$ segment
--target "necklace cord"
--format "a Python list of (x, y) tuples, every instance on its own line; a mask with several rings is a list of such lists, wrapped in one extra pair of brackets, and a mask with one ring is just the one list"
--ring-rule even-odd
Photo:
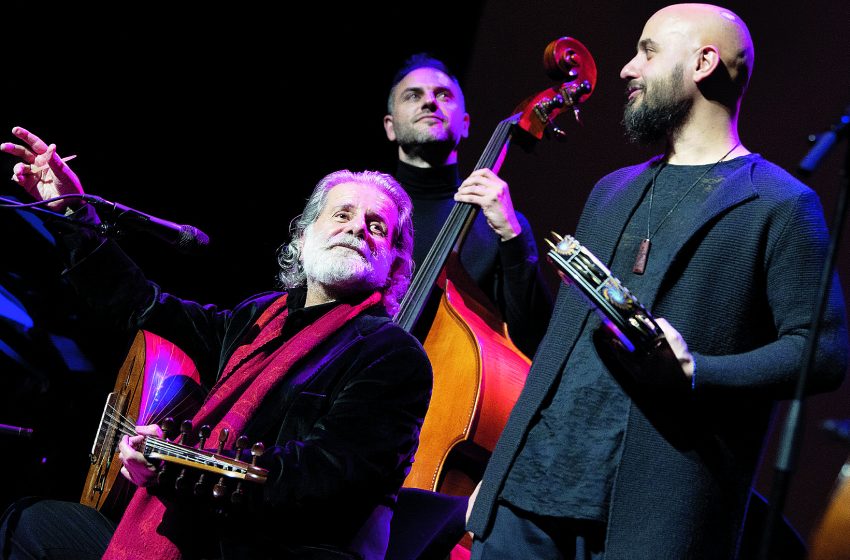
[(646, 240), (650, 241), (653, 236), (657, 233), (663, 224), (680, 204), (696, 186), (704, 179), (706, 175), (731, 154), (741, 143), (739, 140), (731, 149), (715, 162), (704, 172), (696, 180), (675, 203), (672, 207), (656, 226), (655, 230), (650, 233), (651, 215), (656, 180), (660, 173), (666, 166), (666, 162), (662, 163), (659, 168), (653, 176), (650, 188), (647, 216)]

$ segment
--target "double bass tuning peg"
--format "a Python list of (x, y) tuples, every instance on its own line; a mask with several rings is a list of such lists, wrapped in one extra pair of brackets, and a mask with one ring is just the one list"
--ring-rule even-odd
[(566, 132), (554, 124), (550, 124), (550, 125), (547, 129), (547, 131), (555, 140), (560, 141), (565, 141), (567, 136)]

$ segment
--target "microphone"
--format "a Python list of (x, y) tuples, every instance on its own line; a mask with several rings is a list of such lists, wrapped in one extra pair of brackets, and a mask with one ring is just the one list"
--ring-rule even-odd
[(812, 147), (798, 166), (798, 173), (804, 176), (810, 176), (821, 161), (841, 138), (848, 134), (850, 119), (850, 105), (845, 110), (844, 114), (840, 117), (839, 122), (833, 125), (830, 130), (819, 135), (811, 135), (810, 138), (814, 143)]
[(26, 438), (31, 438), (33, 433), (33, 429), (3, 424), (0, 424), (0, 435), (7, 435), (15, 437)]
[(109, 201), (94, 195), (83, 195), (83, 199), (97, 208), (107, 210), (114, 214), (113, 223), (105, 227), (106, 233), (116, 228), (119, 232), (132, 230), (151, 234), (172, 245), (182, 252), (187, 253), (194, 252), (205, 248), (209, 242), (209, 237), (195, 226), (178, 224), (149, 215), (119, 203)]

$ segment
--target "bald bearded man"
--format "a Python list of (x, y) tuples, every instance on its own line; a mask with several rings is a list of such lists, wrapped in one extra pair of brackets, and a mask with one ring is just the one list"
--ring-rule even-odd
[[(743, 145), (738, 134), (739, 106), (753, 68), (754, 48), (746, 24), (729, 10), (706, 4), (678, 4), (660, 10), (646, 22), (634, 57), (620, 72), (627, 85), (624, 125), (631, 140), (645, 143), (664, 142), (664, 153), (646, 162), (616, 171), (598, 181), (584, 209), (575, 234), (659, 319), (668, 344), (649, 356), (628, 353), (610, 336), (575, 289), (564, 285), (524, 389), (491, 459), (467, 524), (475, 536), (472, 558), (734, 559), (752, 482), (775, 401), (793, 395), (799, 362), (809, 330), (828, 238), (819, 199), (811, 190)], [(843, 378), (848, 352), (845, 310), (838, 282), (834, 277), (809, 391), (837, 389)]]

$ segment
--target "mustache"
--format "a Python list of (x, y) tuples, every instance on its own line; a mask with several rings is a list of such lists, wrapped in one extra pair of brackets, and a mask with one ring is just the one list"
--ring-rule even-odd
[(323, 248), (328, 249), (339, 246), (346, 247), (356, 251), (365, 257), (366, 256), (372, 253), (370, 249), (365, 241), (351, 234), (345, 233), (340, 233), (329, 239), (323, 244)]
[(633, 91), (638, 90), (645, 90), (645, 84), (640, 82), (637, 80), (630, 80), (626, 85), (625, 90), (627, 96)]
[(426, 118), (435, 118), (445, 122), (445, 118), (443, 114), (432, 111), (422, 111), (414, 117), (415, 122)]

